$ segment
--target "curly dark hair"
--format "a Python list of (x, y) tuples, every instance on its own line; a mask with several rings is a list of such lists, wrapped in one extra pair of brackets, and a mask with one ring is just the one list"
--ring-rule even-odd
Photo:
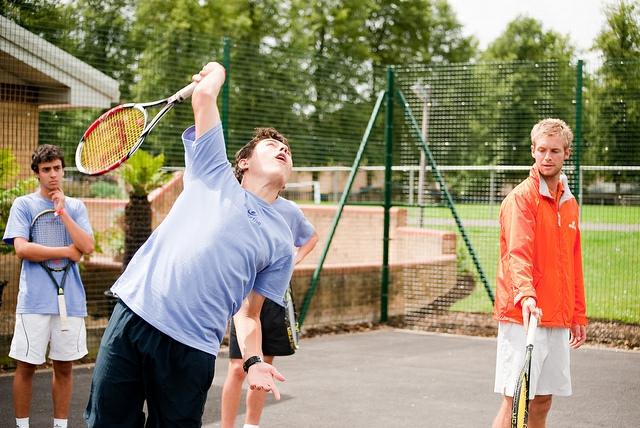
[(236, 152), (234, 162), (234, 173), (239, 182), (241, 182), (245, 171), (238, 166), (240, 160), (250, 158), (257, 144), (261, 141), (267, 139), (271, 139), (282, 142), (290, 149), (290, 146), (286, 137), (283, 136), (280, 132), (275, 129), (270, 127), (264, 128), (255, 128), (253, 138), (239, 150)]
[(62, 149), (57, 146), (48, 144), (44, 144), (37, 147), (33, 153), (31, 159), (31, 170), (38, 174), (40, 164), (46, 162), (50, 162), (59, 159), (61, 160), (63, 169), (65, 167), (65, 163), (64, 156)]

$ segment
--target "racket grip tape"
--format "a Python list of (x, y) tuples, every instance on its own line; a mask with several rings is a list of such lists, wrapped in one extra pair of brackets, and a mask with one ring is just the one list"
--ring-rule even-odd
[(168, 99), (168, 103), (177, 102), (181, 102), (190, 97), (193, 93), (197, 84), (196, 82), (192, 82), (192, 83), (186, 86), (181, 89)]
[(535, 339), (535, 335), (538, 323), (538, 319), (536, 315), (531, 315), (529, 319), (529, 323), (528, 326), (526, 343), (527, 345), (531, 345), (534, 343)]

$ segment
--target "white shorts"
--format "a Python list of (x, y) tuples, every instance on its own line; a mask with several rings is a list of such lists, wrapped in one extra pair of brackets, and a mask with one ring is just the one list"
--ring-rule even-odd
[[(530, 400), (537, 395), (547, 395), (568, 396), (572, 394), (570, 367), (569, 328), (553, 328), (537, 327), (532, 356), (530, 378)], [(520, 324), (508, 322), (500, 322), (498, 329), (497, 347), (496, 370), (494, 392), (512, 397), (514, 393), (515, 385), (524, 363), (526, 347), (526, 338), (524, 327)]]
[(46, 361), (45, 356), (47, 345), (49, 345), (49, 359), (57, 361), (76, 361), (87, 354), (85, 319), (81, 317), (68, 317), (69, 331), (60, 331), (60, 319), (58, 315), (29, 314), (17, 314), (13, 338), (11, 344), (9, 356), (16, 360), (36, 365), (42, 364)]

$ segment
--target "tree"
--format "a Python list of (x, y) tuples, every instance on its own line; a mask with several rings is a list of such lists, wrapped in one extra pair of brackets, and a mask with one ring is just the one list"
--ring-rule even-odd
[(72, 12), (68, 5), (56, 0), (0, 0), (0, 14), (13, 21), (20, 26), (41, 37), (60, 48), (65, 50), (69, 50), (73, 48), (74, 44), (70, 35), (70, 25)]
[[(595, 106), (594, 123), (588, 134), (591, 144), (592, 157), (600, 163), (613, 166), (622, 165), (640, 165), (640, 150), (637, 145), (637, 137), (640, 133), (640, 4), (636, 1), (622, 1), (605, 9), (606, 25), (595, 41), (595, 48), (601, 52), (603, 63), (597, 73), (598, 86), (594, 89), (593, 102)], [(623, 172), (615, 172), (612, 177), (619, 192), (621, 183), (632, 178)]]
[(131, 99), (131, 88), (134, 78), (134, 68), (130, 66), (135, 62), (135, 50), (131, 40), (131, 33), (134, 17), (134, 0), (79, 0), (71, 3), (71, 10), (74, 17), (73, 37), (76, 42), (76, 46), (73, 52), (75, 56), (118, 81), (122, 99)]
[[(400, 2), (388, 0), (324, 0), (310, 3), (302, 0), (291, 2), (289, 31), (283, 38), (281, 45), (290, 48), (292, 69), (301, 71), (291, 81), (300, 86), (304, 95), (295, 102), (307, 133), (301, 137), (309, 143), (305, 148), (305, 162), (317, 164), (321, 158), (323, 163), (345, 164), (350, 162), (359, 142), (377, 92), (384, 88), (384, 69), (385, 65), (435, 61), (446, 62), (450, 61), (469, 60), (475, 52), (474, 40), (461, 36), (461, 27), (444, 1), (410, 0)], [(369, 151), (366, 156), (377, 156)]]
[(410, 0), (399, 2), (391, 0), (372, 2), (372, 12), (367, 21), (367, 28), (371, 35), (368, 39), (375, 65), (380, 65), (440, 62), (447, 63), (468, 61), (476, 54), (477, 42), (473, 37), (463, 37), (462, 28), (449, 4), (444, 0)]
[(482, 96), (489, 103), (488, 108), (482, 110), (475, 120), (476, 124), (488, 123), (493, 124), (483, 130), (481, 126), (475, 130), (490, 138), (495, 138), (494, 153), (494, 164), (525, 165), (532, 163), (529, 147), (530, 143), (529, 133), (533, 124), (545, 117), (558, 117), (572, 123), (575, 115), (573, 102), (575, 95), (575, 69), (571, 64), (575, 50), (567, 38), (553, 31), (545, 31), (540, 22), (532, 18), (518, 17), (508, 25), (504, 33), (497, 38), (479, 58), (486, 63), (497, 62), (483, 69), (483, 76), (479, 77), (485, 80), (486, 93)]
[[(136, 82), (132, 88), (132, 100), (149, 101), (168, 96), (189, 83), (192, 77), (207, 61), (220, 56), (221, 41), (208, 38), (204, 32), (206, 15), (203, 14), (203, 8), (198, 0), (178, 0), (170, 2), (162, 0), (141, 0), (136, 2), (135, 14), (136, 18), (132, 28), (132, 40), (136, 47)], [(182, 165), (184, 157), (182, 145), (178, 136), (188, 125), (194, 123), (189, 102), (176, 107), (149, 136), (145, 141), (145, 148), (155, 153), (164, 153), (168, 163), (172, 165)]]

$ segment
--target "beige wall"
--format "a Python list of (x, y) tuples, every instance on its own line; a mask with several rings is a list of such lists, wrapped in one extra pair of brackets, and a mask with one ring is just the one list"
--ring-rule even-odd
[(10, 149), (16, 158), (19, 168), (19, 174), (18, 178), (27, 178), (32, 175), (30, 169), (31, 155), (38, 143), (38, 109), (36, 105), (11, 102), (0, 102), (0, 147)]
[[(384, 210), (380, 207), (347, 206), (344, 210), (305, 321), (306, 328), (341, 323), (379, 321)], [(390, 261), (389, 316), (402, 315), (409, 310), (424, 307), (453, 288), (456, 283), (456, 235), (451, 232), (419, 229), (406, 226), (406, 208), (393, 208), (391, 212), (390, 233)], [(329, 233), (337, 207), (326, 205), (301, 205), (302, 210), (317, 230), (320, 240), (314, 251), (295, 270), (292, 281), (296, 303), (300, 309)], [(93, 257), (85, 266), (83, 277), (86, 287), (90, 314), (97, 317), (107, 317), (109, 308), (102, 292), (110, 286), (119, 274), (120, 264), (103, 257)], [(103, 230), (113, 225), (114, 219), (123, 212), (126, 201), (84, 199), (94, 230)], [(162, 189), (151, 196), (154, 215), (164, 216), (181, 188), (182, 178), (178, 175)], [(15, 306), (19, 265), (11, 262), (12, 271), (10, 288), (4, 294)]]

